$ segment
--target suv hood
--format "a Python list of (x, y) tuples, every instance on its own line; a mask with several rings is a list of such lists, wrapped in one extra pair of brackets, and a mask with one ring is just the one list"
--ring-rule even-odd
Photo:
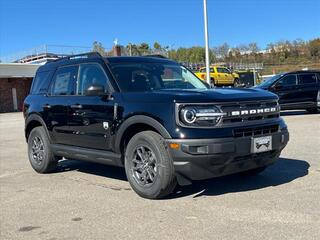
[(220, 88), (218, 89), (201, 89), (179, 90), (174, 89), (170, 90), (160, 90), (148, 92), (128, 92), (123, 94), (123, 99), (132, 102), (170, 102), (174, 101), (179, 102), (190, 102), (194, 103), (213, 102), (255, 101), (260, 100), (276, 100), (278, 99), (277, 95), (261, 89), (256, 88), (254, 89), (237, 89), (233, 88), (225, 89)]

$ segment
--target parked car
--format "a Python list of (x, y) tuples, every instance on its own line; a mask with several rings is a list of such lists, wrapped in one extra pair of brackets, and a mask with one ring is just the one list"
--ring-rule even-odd
[(276, 75), (268, 79), (262, 83), (256, 86), (259, 88), (271, 91), (279, 96), (279, 102), (282, 110), (299, 109), (304, 109), (311, 113), (315, 113), (319, 111), (320, 105), (320, 71), (295, 71)]
[[(228, 68), (221, 66), (211, 66), (210, 69), (210, 75), (211, 83), (215, 85), (216, 86), (234, 86), (235, 80), (236, 82), (239, 78), (239, 76), (238, 75), (231, 72)], [(195, 75), (202, 80), (206, 81), (206, 69), (207, 68), (203, 67), (201, 68), (200, 68), (199, 72), (196, 72)]]
[(39, 68), (33, 81), (31, 91), (24, 103), (25, 135), (28, 146), (28, 154), (31, 165), (39, 174), (54, 171), (61, 157), (95, 162), (124, 167), (129, 182), (134, 191), (143, 197), (152, 199), (164, 197), (173, 191), (177, 183), (181, 185), (191, 184), (192, 180), (204, 179), (237, 173), (250, 174), (257, 174), (276, 161), (290, 138), (285, 122), (279, 115), (278, 97), (266, 91), (253, 89), (210, 89), (191, 72), (181, 65), (168, 59), (148, 57), (114, 57), (102, 58), (98, 53), (92, 53), (64, 58), (45, 64)]

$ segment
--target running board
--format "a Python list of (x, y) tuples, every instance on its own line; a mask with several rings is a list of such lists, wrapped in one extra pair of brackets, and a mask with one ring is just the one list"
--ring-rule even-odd
[(104, 164), (123, 167), (123, 164), (121, 158), (121, 154), (118, 154), (113, 152), (101, 150), (92, 149), (73, 146), (64, 145), (60, 144), (51, 144), (51, 148), (54, 154), (55, 155), (71, 159), (82, 160), (91, 162), (95, 162)]

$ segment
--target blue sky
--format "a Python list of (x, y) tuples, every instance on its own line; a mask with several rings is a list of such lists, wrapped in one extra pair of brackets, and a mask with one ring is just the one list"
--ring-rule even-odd
[[(100, 41), (107, 48), (111, 47), (114, 39), (118, 38), (120, 44), (147, 42), (151, 44), (156, 41), (174, 48), (182, 46), (204, 45), (203, 18), (203, 0), (197, 0), (76, 0), (0, 0), (0, 56), (2, 56), (44, 44), (91, 46), (93, 41)], [(292, 40), (299, 38), (307, 40), (320, 36), (320, 0), (208, 0), (210, 47), (226, 42), (233, 46), (244, 43), (256, 42), (263, 49), (267, 43), (285, 39)]]

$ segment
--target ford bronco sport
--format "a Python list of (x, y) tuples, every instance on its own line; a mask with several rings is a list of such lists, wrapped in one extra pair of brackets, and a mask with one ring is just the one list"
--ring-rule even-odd
[(60, 159), (65, 158), (97, 162), (118, 166), (124, 166), (129, 183), (136, 193), (143, 197), (152, 199), (164, 197), (172, 192), (178, 182), (181, 185), (190, 184), (192, 180), (206, 179), (241, 172), (245, 174), (257, 174), (276, 161), (288, 141), (289, 136), (286, 124), (279, 115), (278, 97), (266, 91), (257, 89), (210, 89), (190, 71), (177, 63), (168, 59), (149, 57), (113, 57), (103, 58), (97, 52), (63, 58), (49, 62), (38, 69), (29, 94), (24, 103), (25, 135), (28, 145), (28, 154), (31, 165), (39, 174), (54, 171)]

